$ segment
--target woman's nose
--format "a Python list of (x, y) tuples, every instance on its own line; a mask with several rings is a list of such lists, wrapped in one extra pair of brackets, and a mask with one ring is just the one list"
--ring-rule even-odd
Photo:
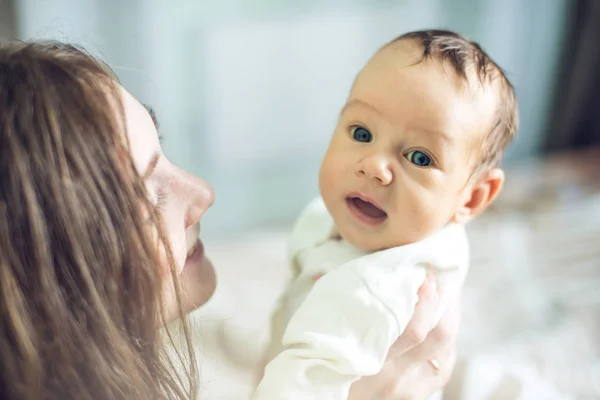
[(357, 164), (356, 173), (359, 176), (365, 177), (372, 180), (375, 180), (378, 184), (386, 186), (392, 182), (393, 176), (389, 160), (383, 155), (373, 154), (364, 158)]
[(180, 196), (184, 199), (185, 215), (185, 226), (186, 228), (199, 222), (204, 213), (211, 207), (214, 201), (214, 192), (212, 188), (207, 182), (200, 178), (187, 172), (180, 170), (180, 174), (181, 184), (179, 185), (181, 192)]

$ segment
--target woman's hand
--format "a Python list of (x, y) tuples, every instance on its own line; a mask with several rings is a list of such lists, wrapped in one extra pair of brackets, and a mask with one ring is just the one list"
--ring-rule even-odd
[(403, 333), (394, 344), (390, 350), (386, 361), (380, 373), (374, 376), (364, 377), (353, 384), (348, 399), (353, 400), (424, 400), (441, 389), (449, 381), (455, 362), (455, 341), (457, 334), (460, 316), (460, 298), (449, 309), (436, 327), (430, 330), (439, 300), (434, 279), (430, 278), (419, 288), (419, 300), (412, 318)]

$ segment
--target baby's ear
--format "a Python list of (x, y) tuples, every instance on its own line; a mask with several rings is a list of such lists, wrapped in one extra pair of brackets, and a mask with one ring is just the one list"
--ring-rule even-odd
[(459, 208), (453, 217), (453, 222), (460, 223), (465, 223), (484, 211), (493, 201), (501, 190), (505, 179), (505, 175), (502, 169), (494, 168), (482, 174), (474, 184), (467, 188), (465, 195), (465, 201)]

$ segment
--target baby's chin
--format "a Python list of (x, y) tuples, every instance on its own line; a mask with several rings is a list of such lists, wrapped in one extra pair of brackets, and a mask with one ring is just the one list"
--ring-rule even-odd
[(369, 253), (401, 246), (420, 241), (429, 235), (435, 232), (408, 232), (389, 229), (390, 221), (386, 221), (386, 225), (382, 226), (377, 229), (361, 228), (353, 224), (349, 225), (344, 223), (336, 224), (337, 230), (341, 238), (363, 252)]
[(370, 253), (387, 248), (384, 243), (380, 240), (378, 234), (375, 235), (370, 232), (363, 232), (355, 227), (346, 227), (342, 224), (338, 225), (336, 223), (337, 230), (341, 238), (361, 251), (365, 253)]

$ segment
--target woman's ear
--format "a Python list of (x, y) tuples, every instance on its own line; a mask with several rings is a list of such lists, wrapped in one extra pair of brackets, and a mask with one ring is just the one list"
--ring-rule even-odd
[(465, 197), (466, 199), (454, 215), (452, 221), (458, 223), (465, 223), (484, 211), (493, 201), (501, 190), (505, 179), (505, 175), (502, 169), (494, 168), (482, 174), (477, 182), (468, 189)]

